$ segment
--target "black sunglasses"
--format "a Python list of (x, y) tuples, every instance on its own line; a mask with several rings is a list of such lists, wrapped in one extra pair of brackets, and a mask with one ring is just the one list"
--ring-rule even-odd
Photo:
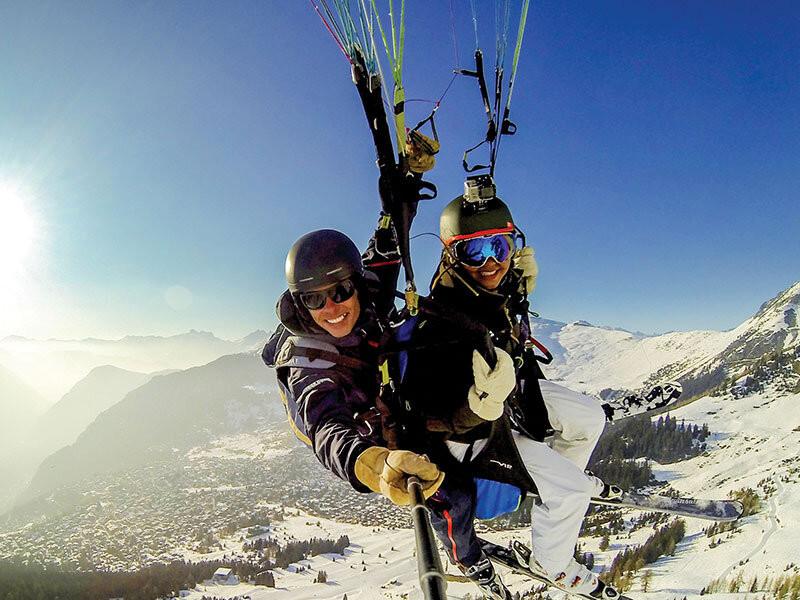
[(356, 293), (356, 286), (352, 279), (346, 279), (326, 289), (301, 293), (299, 296), (301, 303), (309, 310), (318, 310), (324, 307), (328, 298), (332, 299), (334, 303), (340, 303), (350, 299)]

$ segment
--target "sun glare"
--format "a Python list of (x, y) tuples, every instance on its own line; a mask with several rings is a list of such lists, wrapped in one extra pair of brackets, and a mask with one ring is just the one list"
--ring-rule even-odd
[(36, 224), (30, 209), (30, 199), (19, 185), (12, 182), (0, 181), (0, 282), (7, 282), (21, 272), (26, 264), (26, 260), (32, 253), (36, 231)]

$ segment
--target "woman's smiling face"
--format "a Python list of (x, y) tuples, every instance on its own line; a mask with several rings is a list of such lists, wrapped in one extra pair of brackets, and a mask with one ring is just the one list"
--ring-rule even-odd
[(490, 257), (482, 267), (471, 267), (466, 265), (462, 265), (463, 268), (472, 279), (482, 287), (488, 290), (493, 290), (498, 287), (510, 268), (511, 262), (511, 255), (505, 261), (499, 262)]

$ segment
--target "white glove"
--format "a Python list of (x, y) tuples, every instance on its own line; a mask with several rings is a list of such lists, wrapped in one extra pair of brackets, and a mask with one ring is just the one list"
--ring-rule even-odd
[(473, 369), (474, 382), (468, 393), (468, 401), (470, 409), (478, 416), (487, 421), (493, 421), (497, 419), (503, 414), (504, 402), (514, 389), (516, 385), (516, 374), (513, 361), (509, 354), (501, 349), (495, 348), (497, 362), (493, 370), (477, 350), (473, 351), (472, 365)]
[(534, 291), (539, 270), (532, 247), (525, 246), (516, 251), (512, 259), (512, 267), (517, 270), (521, 271), (527, 294), (531, 294)]

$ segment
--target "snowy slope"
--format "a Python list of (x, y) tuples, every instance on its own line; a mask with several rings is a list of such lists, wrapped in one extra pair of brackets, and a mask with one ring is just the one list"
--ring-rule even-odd
[[(760, 394), (734, 400), (730, 397), (704, 398), (672, 413), (693, 423), (707, 422), (716, 439), (708, 455), (653, 470), (659, 479), (671, 479), (674, 488), (687, 494), (720, 497), (733, 490), (749, 487), (759, 491), (760, 496), (764, 497), (763, 489), (759, 489), (759, 482), (767, 480), (776, 490), (765, 502), (760, 512), (742, 520), (741, 532), (728, 539), (723, 535), (724, 543), (714, 549), (709, 548), (709, 538), (701, 536), (685, 541), (676, 557), (654, 571), (658, 574), (654, 588), (677, 592), (689, 588), (696, 591), (718, 577), (733, 578), (741, 571), (746, 581), (753, 577), (775, 576), (783, 573), (786, 565), (800, 563), (800, 455), (800, 395), (780, 394), (771, 389)], [(699, 530), (701, 523), (693, 523), (694, 532)]]
[[(683, 462), (654, 467), (655, 474), (685, 496), (726, 498), (729, 492), (746, 487), (756, 489), (763, 498), (764, 479), (775, 484), (775, 493), (765, 501), (761, 512), (740, 521), (740, 531), (714, 537), (723, 542), (713, 548), (703, 531), (709, 522), (687, 519), (687, 534), (673, 557), (663, 558), (647, 568), (653, 573), (649, 592), (642, 592), (637, 580), (629, 594), (643, 600), (671, 600), (675, 598), (700, 598), (700, 590), (719, 577), (733, 580), (741, 571), (744, 581), (782, 574), (787, 565), (800, 563), (800, 459), (796, 450), (800, 447), (800, 394), (786, 395), (769, 390), (761, 394), (738, 399), (730, 397), (705, 397), (672, 413), (693, 423), (708, 423), (714, 434), (706, 454)], [(298, 574), (275, 568), (276, 589), (246, 584), (227, 586), (208, 584), (191, 592), (190, 599), (199, 600), (204, 594), (225, 598), (248, 595), (254, 600), (322, 599), (339, 600), (346, 594), (348, 599), (422, 599), (417, 580), (412, 531), (343, 524), (290, 510), (292, 516), (274, 525), (266, 535), (279, 540), (301, 540), (319, 537), (334, 539), (347, 534), (353, 544), (342, 557), (329, 555), (315, 556), (304, 562), (309, 570)], [(598, 551), (599, 538), (581, 539), (585, 551), (595, 552), (597, 566), (609, 566), (614, 555), (630, 544), (642, 543), (653, 531), (648, 527), (633, 533), (629, 540), (626, 534), (611, 538), (611, 547), (605, 552)], [(179, 553), (193, 560), (230, 558), (240, 553), (242, 530), (224, 541), (224, 550), (200, 556), (183, 549)], [(528, 529), (483, 534), (488, 538), (502, 544), (512, 539), (528, 540)], [(502, 572), (509, 589), (523, 593), (533, 586), (523, 577)], [(477, 595), (472, 584), (449, 583), (448, 598), (463, 598), (466, 594)], [(709, 600), (745, 600), (746, 594), (706, 594)], [(328, 574), (327, 584), (313, 583), (320, 569)]]
[(564, 359), (545, 368), (548, 378), (559, 381), (572, 388), (593, 393), (597, 393), (606, 388), (621, 389), (636, 389), (642, 387), (652, 374), (666, 367), (677, 363), (696, 364), (722, 352), (734, 338), (731, 332), (700, 331), (684, 332), (673, 332), (657, 336), (642, 336), (619, 330), (607, 329), (579, 324), (569, 324), (558, 333), (558, 342), (567, 349)]
[[(281, 600), (341, 599), (343, 595), (357, 599), (400, 598), (403, 593), (409, 598), (421, 598), (416, 577), (416, 560), (414, 556), (414, 538), (409, 530), (393, 530), (338, 523), (308, 515), (300, 511), (290, 511), (297, 514), (271, 527), (265, 536), (280, 540), (307, 540), (313, 537), (335, 539), (346, 534), (352, 543), (343, 556), (324, 554), (301, 562), (309, 568), (302, 573), (291, 573), (284, 569), (275, 569), (276, 589), (246, 584), (228, 586), (208, 584), (200, 586), (188, 597), (193, 600), (200, 600), (204, 594), (230, 598), (247, 594), (254, 600), (268, 599)], [(220, 559), (225, 555), (230, 556), (242, 547), (236, 534), (228, 541), (224, 550), (200, 556), (187, 552), (185, 556), (191, 559)], [(328, 574), (328, 584), (313, 583), (320, 569)]]
[(794, 348), (800, 339), (797, 316), (800, 306), (800, 281), (761, 306), (755, 314), (735, 328), (726, 332), (708, 331), (674, 332), (653, 336), (635, 334), (625, 330), (597, 327), (581, 321), (555, 328), (551, 322), (535, 327), (534, 335), (554, 350), (555, 361), (544, 369), (548, 378), (559, 381), (572, 388), (595, 394), (607, 388), (635, 390), (668, 378), (684, 381), (687, 394), (694, 395), (710, 389), (725, 377), (737, 372), (765, 354), (776, 350)]

